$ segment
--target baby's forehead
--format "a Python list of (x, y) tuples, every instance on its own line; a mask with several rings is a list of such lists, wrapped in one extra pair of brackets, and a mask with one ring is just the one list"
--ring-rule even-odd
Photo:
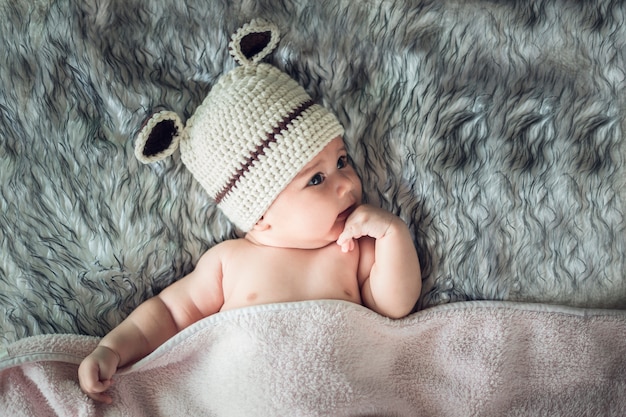
[(342, 137), (338, 136), (330, 141), (318, 154), (313, 157), (312, 162), (316, 159), (326, 156), (334, 155), (338, 153), (344, 152), (346, 151), (346, 147)]
[(301, 173), (307, 171), (326, 158), (334, 158), (338, 154), (346, 152), (346, 148), (342, 138), (343, 137), (339, 136), (332, 140), (305, 165), (299, 172)]

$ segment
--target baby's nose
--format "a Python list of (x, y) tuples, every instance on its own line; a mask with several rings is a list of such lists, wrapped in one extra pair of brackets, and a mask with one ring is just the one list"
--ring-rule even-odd
[(355, 188), (355, 184), (352, 178), (348, 175), (346, 175), (342, 173), (338, 176), (337, 185), (337, 190), (339, 195), (342, 195), (348, 192), (350, 192)]

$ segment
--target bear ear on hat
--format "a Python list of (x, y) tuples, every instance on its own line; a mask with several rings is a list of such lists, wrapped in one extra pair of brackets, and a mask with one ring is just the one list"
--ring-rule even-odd
[(232, 36), (229, 46), (230, 53), (237, 62), (241, 65), (246, 65), (258, 63), (272, 52), (276, 47), (280, 39), (280, 33), (276, 25), (261, 19), (254, 19), (236, 31)]
[(178, 147), (184, 128), (179, 116), (175, 113), (170, 111), (162, 111), (152, 115), (144, 124), (136, 138), (135, 147), (135, 155), (138, 160), (145, 164), (155, 162), (169, 157)]

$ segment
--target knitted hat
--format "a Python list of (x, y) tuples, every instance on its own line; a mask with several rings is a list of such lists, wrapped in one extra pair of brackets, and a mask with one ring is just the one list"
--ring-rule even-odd
[(235, 33), (229, 46), (231, 54), (240, 65), (220, 78), (184, 127), (176, 113), (165, 111), (153, 115), (139, 133), (135, 147), (135, 154), (140, 161), (147, 163), (162, 159), (172, 154), (180, 143), (181, 160), (229, 219), (244, 232), (250, 230), (280, 193), (303, 167), (315, 157), (331, 140), (343, 134), (344, 130), (334, 115), (320, 105), (316, 104), (298, 83), (276, 67), (259, 62), (273, 51), (279, 40), (278, 28), (273, 24), (257, 19), (245, 25)]

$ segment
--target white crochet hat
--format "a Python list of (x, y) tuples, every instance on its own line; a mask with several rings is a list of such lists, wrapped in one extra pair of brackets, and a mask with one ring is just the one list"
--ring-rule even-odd
[(276, 67), (259, 62), (273, 51), (280, 39), (276, 25), (257, 19), (245, 25), (234, 34), (230, 46), (231, 54), (240, 65), (220, 78), (184, 127), (176, 113), (165, 111), (153, 115), (139, 133), (135, 147), (135, 154), (140, 161), (147, 163), (162, 159), (172, 154), (179, 145), (183, 163), (234, 224), (244, 232), (250, 230), (280, 193), (303, 167), (309, 162), (334, 138), (343, 135), (344, 130), (334, 115), (320, 105), (316, 104), (298, 83)]

